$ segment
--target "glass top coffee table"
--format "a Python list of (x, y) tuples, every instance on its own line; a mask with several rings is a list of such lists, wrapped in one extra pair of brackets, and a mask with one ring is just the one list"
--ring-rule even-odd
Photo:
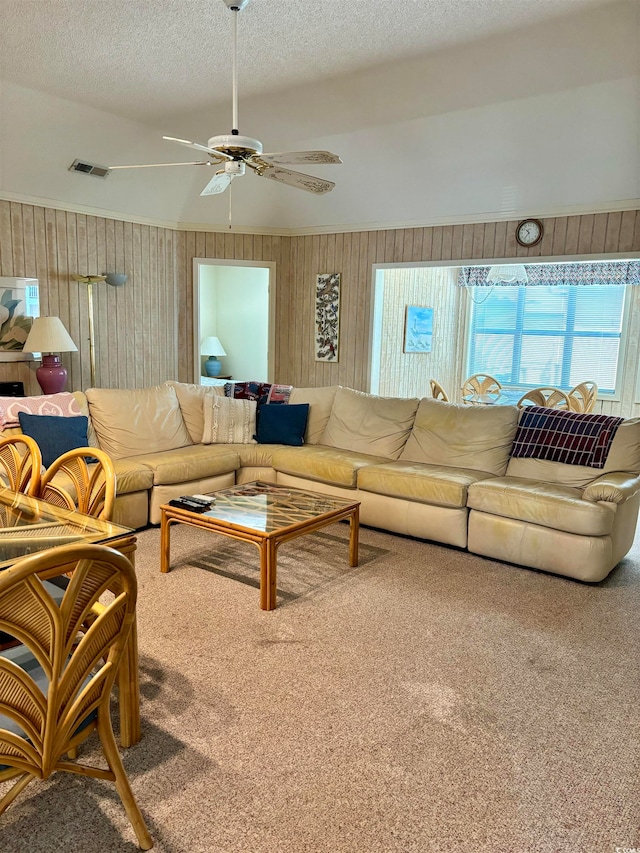
[(283, 542), (317, 530), (340, 520), (348, 519), (350, 523), (349, 566), (358, 566), (359, 508), (361, 503), (268, 483), (256, 482), (236, 486), (216, 492), (212, 508), (202, 513), (169, 505), (161, 506), (161, 572), (168, 573), (170, 565), (170, 525), (174, 523), (186, 524), (215, 532), (238, 540), (251, 542), (258, 547), (260, 554), (260, 605), (263, 610), (271, 610), (276, 608), (276, 561), (277, 549)]

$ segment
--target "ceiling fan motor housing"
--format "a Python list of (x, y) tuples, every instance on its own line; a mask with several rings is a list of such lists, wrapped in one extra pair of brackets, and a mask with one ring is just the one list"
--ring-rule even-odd
[(225, 162), (224, 167), (224, 172), (233, 176), (240, 176), (245, 174), (245, 162), (233, 160)]
[(263, 150), (262, 144), (259, 140), (239, 135), (221, 135), (212, 137), (208, 140), (207, 147), (211, 149), (218, 150), (225, 154), (234, 158), (240, 158), (257, 154), (261, 154)]

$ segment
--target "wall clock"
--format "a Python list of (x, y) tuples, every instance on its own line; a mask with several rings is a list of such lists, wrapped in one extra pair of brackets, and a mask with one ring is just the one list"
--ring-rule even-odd
[(517, 227), (515, 236), (517, 241), (521, 246), (528, 247), (534, 246), (542, 240), (543, 232), (543, 226), (541, 221), (537, 219), (525, 219), (520, 222)]

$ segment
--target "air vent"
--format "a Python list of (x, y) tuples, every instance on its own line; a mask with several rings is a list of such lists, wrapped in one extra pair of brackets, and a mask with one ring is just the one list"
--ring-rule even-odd
[(77, 159), (76, 158), (69, 168), (70, 171), (79, 172), (102, 178), (106, 178), (109, 173), (109, 167), (102, 166)]

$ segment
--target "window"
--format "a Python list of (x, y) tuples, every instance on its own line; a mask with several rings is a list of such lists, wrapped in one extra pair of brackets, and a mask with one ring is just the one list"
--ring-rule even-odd
[(601, 393), (615, 393), (619, 384), (619, 360), (625, 313), (625, 286), (597, 286), (554, 285), (550, 286), (497, 286), (487, 292), (486, 288), (469, 288), (471, 314), (467, 374), (488, 373), (494, 376), (504, 385), (531, 387), (550, 385), (568, 390), (581, 381), (595, 380)]

